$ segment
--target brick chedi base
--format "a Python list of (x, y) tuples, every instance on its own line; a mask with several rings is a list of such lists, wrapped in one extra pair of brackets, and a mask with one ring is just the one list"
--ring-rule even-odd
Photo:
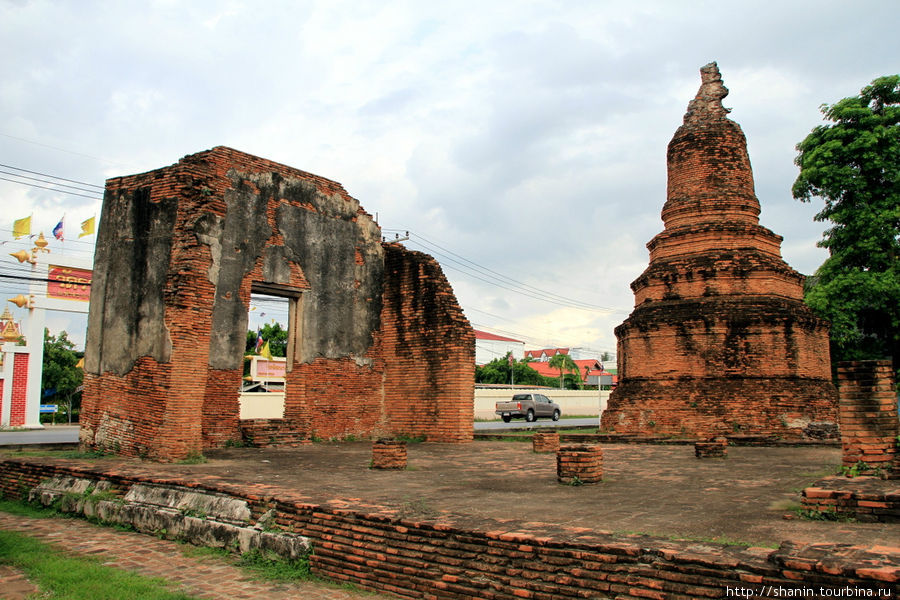
[(392, 439), (380, 439), (373, 442), (372, 455), (372, 468), (377, 469), (397, 469), (401, 470), (407, 468), (407, 449), (406, 442)]
[(532, 438), (533, 448), (533, 452), (538, 453), (550, 453), (557, 452), (560, 447), (560, 437), (558, 432), (535, 432)]
[(701, 68), (702, 85), (668, 147), (668, 192), (662, 215), (666, 229), (649, 242), (650, 265), (631, 285), (635, 295), (635, 311), (616, 329), (619, 382), (602, 417), (601, 428), (618, 433), (696, 435), (702, 439), (734, 432), (799, 437), (810, 423), (837, 422), (837, 396), (831, 381), (827, 323), (812, 314), (803, 302), (803, 277), (780, 258), (781, 237), (759, 224), (760, 203), (756, 198), (745, 136), (720, 103), (727, 93), (715, 62)]
[(872, 361), (846, 362), (838, 364), (838, 386), (840, 401), (840, 424), (844, 467), (855, 467), (859, 474), (879, 473), (888, 476), (900, 476), (897, 448), (900, 425), (898, 418), (898, 407), (890, 361)]
[(695, 454), (696, 458), (723, 458), (727, 456), (728, 440), (722, 436), (709, 441), (695, 443)]
[(557, 452), (557, 478), (559, 482), (570, 485), (579, 484), (590, 484), (602, 481), (603, 470), (602, 451), (600, 445), (574, 445), (561, 447)]

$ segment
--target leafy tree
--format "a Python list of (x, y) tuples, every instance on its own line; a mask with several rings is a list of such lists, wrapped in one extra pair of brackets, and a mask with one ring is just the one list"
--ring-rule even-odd
[(565, 379), (565, 375), (563, 371), (574, 374), (574, 378), (580, 388), (582, 384), (582, 380), (579, 368), (572, 358), (567, 354), (558, 353), (549, 359), (549, 366), (553, 368), (558, 368), (560, 371), (559, 385), (560, 389), (564, 389)]
[(515, 385), (524, 385), (547, 386), (554, 383), (527, 365), (533, 359), (529, 358), (522, 360), (513, 360), (510, 365), (510, 352), (505, 357), (496, 359), (483, 366), (476, 366), (475, 373), (475, 379), (476, 383), (505, 385), (510, 383), (510, 370), (513, 374)]
[[(286, 353), (288, 334), (287, 330), (282, 328), (281, 324), (276, 322), (263, 325), (260, 332), (264, 341), (269, 343), (270, 351), (273, 357), (285, 357)], [(247, 340), (245, 349), (247, 353), (254, 353), (257, 337), (257, 332), (252, 330), (248, 330), (247, 335)]]
[(801, 168), (793, 187), (793, 197), (808, 202), (814, 197), (824, 199), (824, 209), (815, 216), (815, 220), (831, 222), (818, 245), (828, 249), (830, 255), (808, 283), (805, 300), (814, 311), (831, 322), (832, 357), (837, 360), (848, 360), (893, 357), (895, 369), (900, 359), (900, 74), (878, 78), (862, 89), (860, 94), (820, 108), (829, 123), (818, 126), (797, 146), (798, 154), (794, 162)]
[(45, 328), (42, 379), (41, 385), (42, 391), (42, 397), (66, 405), (70, 421), (74, 409), (80, 405), (80, 391), (83, 381), (83, 372), (81, 368), (76, 366), (84, 354), (75, 350), (75, 344), (69, 339), (66, 331), (62, 331), (58, 336), (51, 335), (49, 331)]

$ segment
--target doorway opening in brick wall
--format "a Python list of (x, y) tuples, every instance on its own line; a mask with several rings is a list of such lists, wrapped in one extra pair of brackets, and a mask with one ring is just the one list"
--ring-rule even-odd
[(244, 371), (240, 392), (240, 419), (283, 419), (286, 385), (286, 375), (291, 369), (295, 354), (299, 349), (300, 338), (299, 331), (302, 294), (297, 290), (271, 284), (253, 284), (248, 315), (247, 343), (244, 358)]

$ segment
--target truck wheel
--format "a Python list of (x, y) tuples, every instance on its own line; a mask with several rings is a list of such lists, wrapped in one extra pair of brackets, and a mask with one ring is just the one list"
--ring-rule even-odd
[(534, 422), (535, 420), (535, 414), (533, 410), (529, 409), (526, 415), (525, 420), (528, 422)]
[(503, 422), (508, 423), (511, 421), (511, 416), (502, 416), (502, 418)]
[(554, 421), (558, 421), (560, 418), (560, 412), (559, 410), (555, 410), (553, 414), (552, 419)]

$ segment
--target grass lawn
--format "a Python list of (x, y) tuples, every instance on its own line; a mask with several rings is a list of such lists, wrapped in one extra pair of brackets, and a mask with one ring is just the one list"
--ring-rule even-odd
[(163, 580), (145, 577), (101, 564), (96, 560), (89, 557), (72, 557), (54, 547), (26, 535), (8, 531), (0, 531), (0, 563), (15, 566), (25, 572), (30, 581), (39, 586), (43, 593), (40, 598), (74, 600), (191, 600), (195, 597), (171, 589), (172, 585)]

